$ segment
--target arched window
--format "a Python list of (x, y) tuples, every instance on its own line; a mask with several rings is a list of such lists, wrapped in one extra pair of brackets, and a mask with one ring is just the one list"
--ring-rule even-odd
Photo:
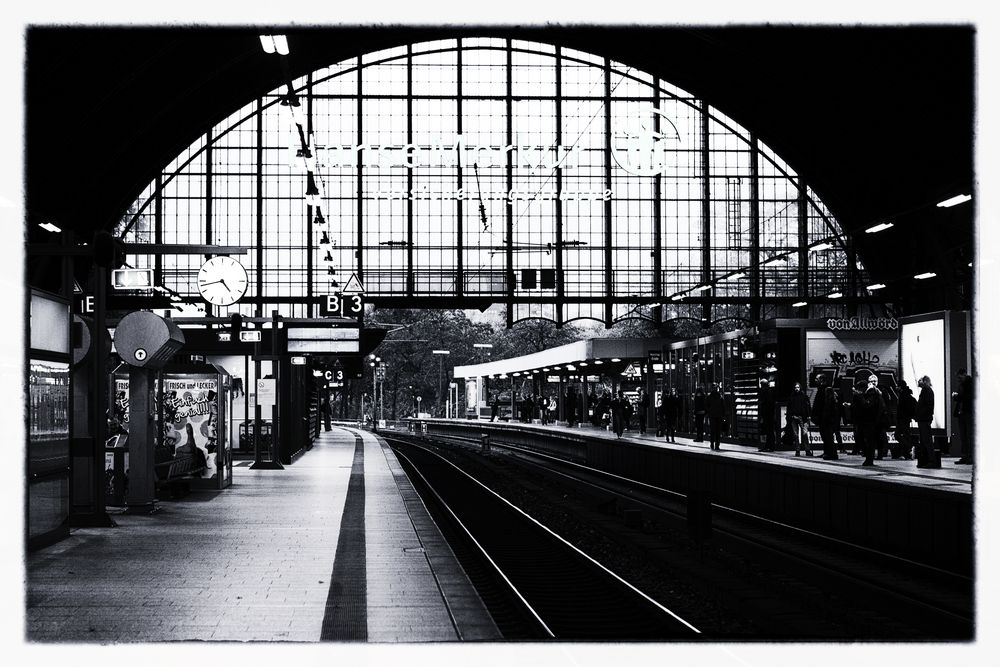
[[(250, 274), (250, 288), (241, 304), (208, 312), (311, 316), (321, 296), (341, 288), (353, 273), (363, 281), (369, 299), (389, 305), (466, 307), (507, 302), (510, 322), (536, 316), (562, 322), (588, 317), (608, 322), (647, 314), (650, 305), (662, 305), (662, 317), (757, 318), (800, 314), (791, 304), (809, 300), (811, 316), (840, 314), (842, 307), (826, 295), (861, 289), (838, 223), (799, 176), (752, 133), (704, 101), (647, 73), (602, 57), (547, 44), (492, 38), (465, 38), (408, 45), (371, 53), (318, 70), (251, 102), (221, 122), (168, 165), (123, 218), (119, 231), (131, 242), (196, 243), (260, 246), (241, 260)], [(158, 284), (185, 297), (196, 297), (197, 256), (151, 258)]]

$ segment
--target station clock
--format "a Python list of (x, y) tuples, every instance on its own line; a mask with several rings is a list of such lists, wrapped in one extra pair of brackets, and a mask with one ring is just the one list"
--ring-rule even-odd
[(246, 270), (239, 261), (227, 256), (216, 256), (206, 261), (201, 267), (198, 274), (198, 284), (199, 292), (206, 301), (216, 306), (228, 306), (236, 303), (245, 295), (248, 285), (248, 278)]

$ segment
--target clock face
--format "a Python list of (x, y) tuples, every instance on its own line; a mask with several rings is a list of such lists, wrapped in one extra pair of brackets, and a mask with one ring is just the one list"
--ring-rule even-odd
[(226, 256), (218, 256), (210, 259), (203, 264), (198, 273), (198, 285), (200, 293), (205, 300), (213, 305), (226, 306), (234, 304), (245, 294), (248, 284), (247, 270), (236, 260)]

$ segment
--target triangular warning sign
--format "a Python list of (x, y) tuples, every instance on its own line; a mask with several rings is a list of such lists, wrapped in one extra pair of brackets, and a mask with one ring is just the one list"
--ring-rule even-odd
[(353, 272), (345, 287), (341, 291), (342, 293), (349, 294), (363, 293), (365, 290), (361, 282)]
[(79, 294), (83, 293), (83, 291), (78, 282), (78, 281), (74, 280), (73, 283), (73, 291), (75, 294)]

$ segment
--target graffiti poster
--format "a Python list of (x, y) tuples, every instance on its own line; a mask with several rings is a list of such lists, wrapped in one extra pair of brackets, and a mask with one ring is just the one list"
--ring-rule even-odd
[[(218, 416), (218, 379), (213, 377), (193, 377), (189, 378), (163, 378), (164, 447), (169, 458), (195, 456), (195, 468), (204, 466), (205, 470), (199, 476), (206, 479), (214, 478), (218, 472), (219, 462), (216, 455), (218, 448), (217, 436)], [(164, 453), (157, 452), (157, 463)]]

